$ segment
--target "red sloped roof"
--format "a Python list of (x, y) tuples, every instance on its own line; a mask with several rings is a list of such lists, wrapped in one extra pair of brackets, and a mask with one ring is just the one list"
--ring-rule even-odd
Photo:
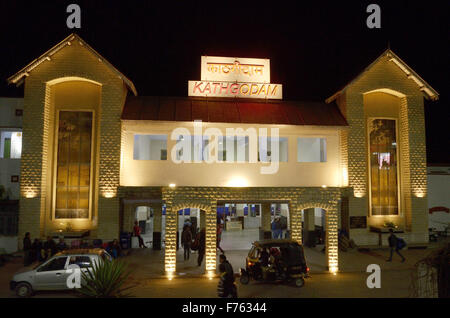
[(172, 121), (188, 121), (201, 120), (205, 122), (258, 124), (316, 125), (323, 126), (348, 126), (347, 122), (334, 103), (327, 104), (323, 102), (281, 101), (257, 101), (245, 99), (209, 99), (198, 97), (170, 97), (136, 96), (128, 95), (121, 117), (124, 120), (149, 120)]

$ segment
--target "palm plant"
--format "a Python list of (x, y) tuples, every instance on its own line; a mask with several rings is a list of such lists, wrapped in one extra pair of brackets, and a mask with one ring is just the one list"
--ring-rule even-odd
[(109, 298), (130, 297), (131, 295), (124, 292), (136, 286), (133, 285), (125, 286), (127, 279), (131, 273), (131, 269), (128, 269), (128, 264), (119, 260), (113, 260), (111, 261), (106, 259), (99, 262), (94, 262), (93, 266), (91, 271), (82, 271), (82, 276), (83, 282), (81, 288), (77, 291), (86, 297), (95, 298)]

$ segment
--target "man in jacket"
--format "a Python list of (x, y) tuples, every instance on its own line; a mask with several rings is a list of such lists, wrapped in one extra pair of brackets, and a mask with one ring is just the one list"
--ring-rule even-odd
[(223, 293), (221, 293), (220, 297), (228, 297), (230, 294), (233, 298), (237, 298), (237, 292), (236, 288), (234, 284), (235, 279), (234, 276), (234, 272), (231, 264), (229, 263), (224, 254), (221, 254), (219, 258), (220, 263), (219, 268), (221, 275), (221, 280), (219, 283), (219, 287), (221, 283), (223, 288)]
[(206, 247), (206, 232), (205, 228), (201, 228), (203, 229), (198, 234), (199, 238), (198, 239), (199, 243), (198, 250), (198, 266), (201, 266), (205, 253)]
[(192, 241), (192, 234), (189, 225), (185, 224), (183, 230), (182, 235), (181, 237), (184, 250), (184, 260), (189, 260), (190, 256), (190, 252)]
[(30, 232), (27, 232), (23, 240), (24, 261), (24, 266), (26, 266), (30, 265), (32, 261), (31, 252), (31, 245), (32, 245), (30, 237)]
[(387, 260), (388, 262), (392, 261), (393, 252), (395, 249), (395, 251), (402, 259), (401, 263), (402, 261), (402, 264), (405, 260), (404, 256), (399, 252), (398, 243), (398, 239), (393, 233), (393, 229), (389, 229), (390, 235), (388, 238), (389, 245), (390, 249), (390, 256), (388, 260)]

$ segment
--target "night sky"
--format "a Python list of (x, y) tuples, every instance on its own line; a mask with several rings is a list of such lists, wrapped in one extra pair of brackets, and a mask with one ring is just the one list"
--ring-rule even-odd
[[(132, 0), (116, 2), (110, 1), (0, 1), (0, 96), (23, 96), (23, 86), (17, 88), (6, 83), (6, 79), (71, 33), (75, 32), (135, 83), (139, 95), (187, 96), (187, 80), (200, 80), (200, 55), (269, 58), (271, 63), (271, 82), (283, 84), (283, 100), (323, 100), (332, 95), (357, 75), (384, 51), (388, 46), (440, 94), (440, 100), (436, 102), (425, 101), (428, 163), (450, 163), (450, 126), (448, 85), (449, 59), (449, 1), (443, 1), (304, 1), (209, 1), (205, 2), (183, 1), (142, 1)], [(75, 31), (66, 27), (66, 6), (75, 2), (81, 6), (81, 29)], [(381, 29), (368, 29), (366, 25), (366, 8), (371, 2), (381, 5)]]

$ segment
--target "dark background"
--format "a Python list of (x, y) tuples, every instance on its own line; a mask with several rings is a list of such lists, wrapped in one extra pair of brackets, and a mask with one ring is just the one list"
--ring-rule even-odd
[[(267, 58), (271, 59), (271, 82), (283, 84), (283, 100), (323, 100), (332, 95), (357, 75), (384, 51), (388, 46), (440, 94), (438, 102), (425, 101), (427, 144), (427, 158), (429, 163), (450, 163), (449, 102), (448, 89), (449, 55), (449, 1), (443, 1), (318, 1), (209, 1), (205, 2), (185, 1), (76, 1), (0, 1), (0, 96), (23, 96), (23, 86), (17, 88), (6, 83), (6, 79), (71, 33), (76, 32), (96, 50), (134, 82), (139, 95), (187, 96), (187, 80), (200, 80), (200, 55), (210, 55)], [(66, 8), (71, 2), (81, 5), (81, 29), (69, 30), (66, 25)], [(366, 8), (372, 2), (381, 6), (381, 29), (368, 29)]]

